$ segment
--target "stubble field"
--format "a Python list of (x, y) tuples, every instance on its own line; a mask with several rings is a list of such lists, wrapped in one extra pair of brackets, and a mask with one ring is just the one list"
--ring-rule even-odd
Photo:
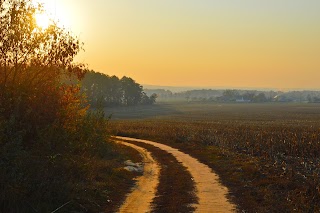
[(246, 104), (190, 103), (159, 103), (151, 107), (113, 108), (105, 108), (106, 114), (112, 114), (109, 124), (109, 129), (112, 134), (155, 140), (178, 148), (192, 155), (208, 165), (221, 176), (221, 181), (231, 189), (230, 198), (239, 205), (239, 209), (246, 212), (291, 211), (301, 211), (306, 212), (320, 211), (320, 185), (319, 181), (320, 169), (320, 105), (316, 104), (294, 103)]

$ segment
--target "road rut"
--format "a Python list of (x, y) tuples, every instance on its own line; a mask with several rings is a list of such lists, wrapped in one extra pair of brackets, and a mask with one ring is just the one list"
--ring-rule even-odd
[(149, 144), (159, 148), (170, 153), (180, 162), (186, 167), (191, 174), (193, 178), (196, 185), (196, 195), (198, 198), (198, 204), (195, 204), (196, 212), (236, 212), (236, 206), (227, 199), (228, 189), (219, 182), (219, 177), (206, 165), (200, 162), (196, 159), (176, 149), (169, 146), (151, 141), (124, 137), (115, 137), (116, 139), (128, 141), (132, 141)]
[(153, 199), (154, 199), (159, 181), (160, 168), (156, 161), (152, 157), (150, 152), (143, 148), (126, 142), (116, 141), (122, 144), (133, 148), (137, 150), (141, 155), (143, 159), (143, 163), (144, 167), (143, 175), (137, 178), (137, 182), (132, 192), (128, 194), (123, 204), (120, 208), (118, 212), (121, 213), (140, 213), (151, 212), (151, 204)]

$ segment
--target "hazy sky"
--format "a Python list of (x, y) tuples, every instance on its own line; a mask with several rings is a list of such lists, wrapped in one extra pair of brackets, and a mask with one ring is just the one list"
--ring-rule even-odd
[(145, 0), (48, 0), (52, 11), (85, 43), (85, 51), (76, 59), (88, 64), (89, 68), (111, 75), (116, 75), (120, 77), (127, 75), (144, 84), (190, 86), (270, 87), (275, 88), (320, 88), (320, 0)]

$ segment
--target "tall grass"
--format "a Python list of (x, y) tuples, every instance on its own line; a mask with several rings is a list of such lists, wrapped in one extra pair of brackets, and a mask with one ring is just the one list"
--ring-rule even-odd
[(113, 199), (111, 194), (118, 193), (115, 184), (119, 184), (121, 192), (126, 186), (124, 185), (131, 181), (132, 175), (124, 171), (117, 169), (122, 167), (122, 162), (126, 159), (126, 155), (120, 148), (108, 141), (108, 135), (106, 131), (107, 122), (101, 110), (96, 112), (90, 112), (80, 120), (77, 121), (76, 129), (69, 130), (61, 126), (54, 124), (38, 131), (33, 143), (32, 147), (24, 148), (23, 143), (24, 131), (14, 132), (15, 121), (6, 121), (2, 119), (0, 123), (0, 202), (0, 212), (50, 212), (65, 204), (60, 212), (78, 211), (85, 212), (109, 211), (106, 208)]

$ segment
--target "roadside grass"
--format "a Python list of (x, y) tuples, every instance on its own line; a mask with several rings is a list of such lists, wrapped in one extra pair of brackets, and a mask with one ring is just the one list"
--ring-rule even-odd
[(152, 203), (152, 212), (162, 213), (173, 212), (185, 212), (183, 213), (193, 212), (194, 210), (193, 204), (197, 203), (197, 198), (195, 195), (195, 189), (194, 182), (191, 175), (187, 170), (181, 163), (177, 161), (175, 157), (165, 151), (151, 145), (131, 141), (129, 142), (144, 148), (151, 152), (153, 156), (160, 165), (160, 176), (159, 183), (157, 191), (156, 196)]
[[(138, 175), (135, 173), (129, 172), (123, 169), (124, 165), (124, 161), (129, 159), (135, 162), (141, 161), (141, 156), (134, 150), (118, 144), (111, 144), (112, 148), (117, 157), (89, 158), (84, 158), (75, 162), (76, 165), (71, 165), (69, 169), (69, 173), (65, 174), (69, 177), (73, 177), (70, 181), (70, 188), (73, 189), (72, 194), (67, 195), (73, 198), (68, 208), (65, 208), (62, 212), (78, 211), (83, 212), (115, 212), (123, 202), (126, 194), (129, 193), (134, 183), (134, 178)], [(81, 168), (77, 167), (78, 163), (82, 162)], [(112, 141), (107, 143), (113, 143)]]
[(154, 117), (148, 119), (132, 120), (120, 120), (110, 122), (110, 130), (113, 134), (153, 140), (164, 143), (179, 149), (197, 158), (202, 162), (210, 166), (221, 178), (222, 183), (231, 189), (230, 198), (239, 206), (239, 211), (250, 212), (275, 212), (279, 211), (290, 212), (294, 211), (303, 212), (315, 212), (320, 211), (319, 159), (320, 155), (320, 126), (319, 122), (320, 114), (319, 105), (310, 104), (240, 104), (236, 104), (219, 107), (215, 104), (201, 106), (201, 104), (195, 105), (182, 104), (171, 106), (181, 113), (168, 116), (158, 117), (156, 111)]
[(37, 212), (51, 212), (58, 210), (57, 212), (115, 212), (124, 200), (125, 195), (129, 192), (134, 183), (134, 178), (137, 174), (131, 173), (123, 169), (125, 160), (140, 161), (141, 157), (137, 151), (111, 142), (105, 130), (107, 122), (101, 116), (93, 113), (78, 123), (77, 130), (70, 131), (56, 126), (51, 126), (40, 132), (34, 138), (33, 146), (27, 148), (23, 146), (23, 132), (10, 131), (11, 126), (4, 119), (0, 124), (0, 212), (32, 213)]
[(17, 175), (11, 180), (7, 180), (4, 171), (0, 178), (2, 186), (0, 212), (51, 212), (65, 204), (68, 204), (62, 208), (57, 212), (115, 212), (124, 200), (125, 195), (130, 192), (131, 188), (134, 184), (133, 180), (136, 176), (136, 174), (123, 170), (123, 162), (128, 159), (135, 161), (139, 161), (140, 155), (125, 147), (118, 145), (112, 145), (112, 149), (117, 153), (118, 157), (106, 158), (82, 156), (62, 156), (58, 157), (54, 160), (43, 157), (35, 157), (31, 159), (28, 155), (17, 165), (10, 168), (16, 169), (16, 173), (23, 176), (18, 179)]

